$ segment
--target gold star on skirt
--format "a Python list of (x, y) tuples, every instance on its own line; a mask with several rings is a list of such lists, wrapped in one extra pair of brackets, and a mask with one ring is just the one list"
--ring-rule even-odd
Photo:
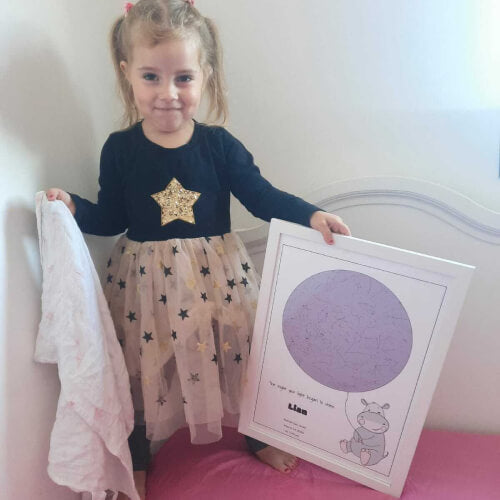
[(195, 224), (195, 219), (193, 211), (193, 206), (196, 202), (201, 194), (197, 192), (185, 189), (175, 177), (174, 177), (164, 190), (151, 195), (161, 208), (161, 225), (163, 226), (177, 219), (190, 223)]

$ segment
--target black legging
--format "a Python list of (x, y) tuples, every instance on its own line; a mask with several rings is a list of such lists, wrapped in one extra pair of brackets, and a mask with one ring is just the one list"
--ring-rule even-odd
[(146, 437), (146, 425), (135, 425), (133, 431), (129, 437), (128, 441), (131, 453), (133, 469), (135, 471), (146, 471), (151, 460), (150, 441)]
[(246, 442), (249, 449), (252, 453), (255, 453), (259, 451), (268, 446), (267, 444), (245, 435)]

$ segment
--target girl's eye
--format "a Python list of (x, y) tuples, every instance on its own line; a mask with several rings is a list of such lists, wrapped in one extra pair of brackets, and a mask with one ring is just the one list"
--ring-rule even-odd
[(143, 76), (143, 78), (147, 81), (157, 81), (158, 78), (156, 74), (152, 73), (145, 73)]
[(177, 81), (181, 83), (187, 83), (192, 81), (193, 79), (194, 78), (190, 75), (186, 74), (187, 75), (181, 75), (177, 77)]

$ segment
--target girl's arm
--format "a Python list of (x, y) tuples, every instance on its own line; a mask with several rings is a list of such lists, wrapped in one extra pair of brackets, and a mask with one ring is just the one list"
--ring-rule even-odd
[(268, 221), (272, 218), (277, 218), (311, 227), (321, 232), (325, 240), (329, 245), (333, 243), (332, 231), (341, 234), (350, 235), (350, 230), (340, 217), (322, 210), (318, 207), (307, 202), (298, 197), (278, 189), (261, 176), (259, 168), (255, 165), (253, 157), (239, 141), (226, 132), (226, 166), (229, 178), (231, 191), (253, 215)]
[(73, 193), (68, 193), (57, 188), (52, 188), (47, 191), (47, 197), (50, 201), (58, 199), (64, 202), (74, 216), (76, 221), (83, 232), (96, 235), (109, 236), (123, 233), (128, 226), (128, 219), (124, 199), (122, 178), (117, 166), (117, 158), (112, 145), (112, 141), (109, 137), (101, 152), (99, 183), (100, 187), (97, 203), (93, 203)]

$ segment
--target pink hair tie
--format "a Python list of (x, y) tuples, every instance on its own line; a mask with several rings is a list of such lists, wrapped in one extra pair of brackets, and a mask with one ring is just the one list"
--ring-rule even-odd
[(124, 6), (124, 15), (127, 16), (127, 15), (131, 9), (134, 5), (134, 4), (130, 2), (126, 2)]

